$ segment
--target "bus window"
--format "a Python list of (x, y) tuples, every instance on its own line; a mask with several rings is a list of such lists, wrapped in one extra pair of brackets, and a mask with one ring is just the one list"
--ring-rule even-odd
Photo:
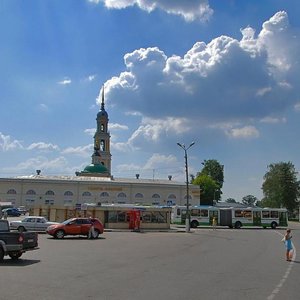
[(279, 215), (278, 211), (271, 211), (271, 218), (278, 218), (279, 216)]
[(252, 212), (250, 210), (246, 210), (244, 211), (243, 212), (243, 217), (246, 218), (252, 218)]
[(200, 216), (200, 210), (198, 209), (191, 209), (191, 216)]
[(270, 218), (270, 212), (268, 211), (262, 211), (262, 218)]
[(201, 210), (201, 217), (208, 217), (208, 210)]
[(240, 210), (235, 210), (235, 217), (243, 217), (242, 211)]

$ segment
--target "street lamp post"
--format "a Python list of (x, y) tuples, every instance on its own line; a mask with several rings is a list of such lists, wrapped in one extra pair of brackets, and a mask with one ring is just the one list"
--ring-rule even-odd
[(195, 144), (195, 142), (192, 142), (188, 147), (184, 146), (186, 145), (184, 144), (177, 143), (177, 145), (181, 147), (184, 151), (185, 155), (185, 164), (186, 182), (186, 195), (187, 199), (186, 206), (186, 232), (190, 232), (190, 217), (189, 200), (189, 191), (188, 174), (188, 163), (187, 154), (187, 150)]
[(199, 205), (201, 205), (201, 185), (199, 185)]

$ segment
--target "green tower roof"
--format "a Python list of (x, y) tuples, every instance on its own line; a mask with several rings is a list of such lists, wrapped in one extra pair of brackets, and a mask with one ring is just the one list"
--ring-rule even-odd
[(104, 173), (108, 173), (108, 172), (107, 168), (104, 165), (100, 164), (95, 165), (93, 164), (89, 164), (91, 165), (86, 166), (82, 172), (83, 173), (99, 173), (103, 174)]

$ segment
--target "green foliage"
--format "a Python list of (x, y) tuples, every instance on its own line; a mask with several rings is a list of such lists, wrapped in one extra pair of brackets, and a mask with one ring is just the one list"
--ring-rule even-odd
[(213, 180), (211, 176), (204, 174), (200, 174), (193, 180), (193, 184), (196, 185), (200, 186), (200, 201), (201, 205), (213, 205), (214, 196), (216, 195), (216, 191), (219, 187), (217, 183)]
[(294, 209), (299, 206), (298, 199), (300, 192), (300, 183), (297, 179), (297, 173), (294, 166), (291, 162), (285, 163), (284, 161), (279, 163), (271, 164), (268, 166), (268, 170), (264, 177), (264, 181), (262, 186), (264, 197), (259, 205), (266, 207), (286, 207), (290, 212)]
[(249, 206), (254, 206), (254, 205), (257, 201), (258, 200), (255, 196), (251, 195), (246, 195), (248, 196), (244, 196), (242, 199), (242, 203)]
[(217, 160), (213, 159), (208, 159), (210, 160), (206, 160), (201, 164), (204, 166), (200, 173), (197, 175), (206, 175), (211, 177), (217, 185), (217, 186), (214, 192), (214, 197), (216, 201), (220, 200), (222, 192), (221, 190), (223, 186), (224, 178), (224, 166), (220, 164)]
[(236, 200), (233, 198), (229, 198), (224, 201), (227, 203), (236, 203)]

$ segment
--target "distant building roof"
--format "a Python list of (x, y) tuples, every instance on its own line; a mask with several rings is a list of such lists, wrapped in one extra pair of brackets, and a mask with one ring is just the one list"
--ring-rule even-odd
[(139, 176), (139, 179), (135, 178), (125, 178), (103, 177), (98, 177), (93, 175), (89, 176), (56, 175), (48, 175), (50, 176), (42, 175), (37, 175), (28, 175), (18, 176), (11, 178), (6, 178), (4, 180), (17, 179), (35, 180), (54, 181), (75, 181), (98, 182), (109, 183), (132, 184), (149, 184), (164, 185), (185, 186), (187, 183), (166, 179), (144, 179)]

